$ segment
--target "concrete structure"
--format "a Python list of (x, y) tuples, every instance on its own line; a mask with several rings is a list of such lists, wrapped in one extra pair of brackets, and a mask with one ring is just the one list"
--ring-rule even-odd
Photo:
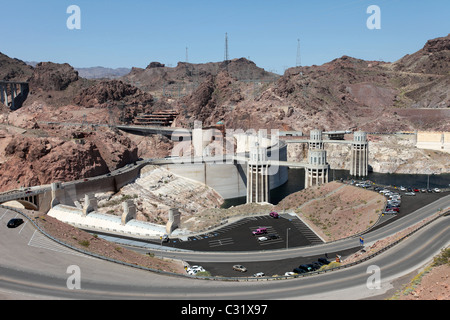
[[(356, 176), (368, 176), (369, 160), (367, 133), (361, 132), (354, 132), (354, 140), (342, 140), (345, 134), (349, 134), (349, 131), (338, 131), (322, 132), (319, 130), (311, 130), (309, 140), (303, 139), (295, 139), (285, 140), (284, 142), (288, 144), (308, 144), (309, 150), (323, 150), (325, 144), (344, 144), (351, 145), (351, 167), (350, 174)], [(323, 135), (327, 137), (327, 139), (323, 139)]]
[(121, 217), (121, 225), (125, 226), (130, 220), (136, 219), (136, 207), (133, 200), (127, 200), (122, 203), (123, 211), (123, 213)]
[(352, 132), (350, 131), (328, 131), (330, 132), (326, 132), (322, 133), (329, 139), (327, 140), (344, 140), (345, 136), (345, 134), (348, 134)]
[(171, 126), (176, 117), (179, 115), (178, 112), (171, 110), (167, 110), (165, 111), (159, 111), (149, 114), (140, 114), (134, 119), (134, 123), (135, 125), (146, 126)]
[(12, 110), (16, 110), (20, 108), (27, 97), (29, 92), (29, 84), (26, 82), (18, 82), (0, 81), (0, 102)]
[(350, 175), (354, 176), (363, 177), (368, 175), (368, 161), (369, 155), (367, 133), (359, 131), (354, 133), (354, 139), (352, 143), (351, 154), (351, 162)]
[(310, 139), (308, 143), (309, 150), (308, 151), (308, 160), (305, 166), (305, 188), (320, 185), (328, 182), (328, 176), (329, 166), (326, 159), (326, 152), (324, 149), (324, 145), (322, 137), (322, 130), (311, 130), (310, 135)]
[(324, 145), (323, 146), (322, 131), (320, 130), (314, 129), (316, 130), (311, 130), (310, 134), (310, 138), (308, 142), (309, 151), (310, 150), (317, 149), (322, 150)]
[(97, 210), (97, 200), (93, 194), (86, 194), (85, 197), (85, 199), (83, 207), (83, 216), (87, 216), (90, 213)]
[(166, 226), (154, 224), (133, 219), (128, 220), (124, 225), (122, 222), (122, 216), (117, 216), (99, 213), (94, 211), (85, 216), (82, 209), (72, 206), (59, 204), (49, 210), (48, 215), (73, 226), (82, 229), (93, 232), (102, 232), (112, 234), (145, 238), (152, 238), (157, 239), (163, 236), (166, 232)]
[(171, 208), (169, 211), (169, 217), (168, 221), (166, 225), (166, 233), (169, 235), (173, 233), (173, 231), (179, 227), (181, 220), (181, 214), (177, 208)]
[(250, 158), (247, 164), (247, 203), (269, 203), (269, 165), (267, 162), (267, 149), (260, 147), (258, 143), (254, 143), (256, 144), (250, 150)]
[[(225, 199), (230, 199), (247, 196), (248, 177), (247, 166), (247, 162), (251, 160), (243, 155), (239, 157), (234, 157), (216, 158), (218, 157), (204, 158), (199, 160), (195, 159), (182, 164), (180, 159), (174, 158), (156, 162), (155, 163), (180, 176), (203, 183), (212, 188)], [(281, 161), (276, 161), (272, 160), (268, 157), (266, 163), (261, 162), (257, 165), (265, 165), (268, 176), (268, 189), (272, 190), (286, 183), (288, 179), (287, 150), (287, 145), (283, 144), (270, 149), (270, 152), (277, 155)]]
[(450, 153), (450, 132), (422, 132), (418, 131), (417, 134), (417, 140), (416, 147), (420, 149), (424, 149), (440, 151)]
[(329, 170), (329, 166), (327, 162), (326, 155), (326, 151), (318, 149), (313, 149), (308, 151), (308, 163), (305, 168), (305, 188), (310, 188), (308, 187), (316, 186), (328, 183), (329, 175), (328, 177)]

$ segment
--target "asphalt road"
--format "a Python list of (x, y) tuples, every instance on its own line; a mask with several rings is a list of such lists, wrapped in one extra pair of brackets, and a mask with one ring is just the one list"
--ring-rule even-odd
[[(450, 242), (450, 217), (441, 218), (386, 252), (366, 262), (350, 268), (325, 274), (294, 279), (275, 281), (248, 281), (235, 282), (198, 280), (189, 278), (161, 275), (103, 261), (75, 253), (39, 235), (29, 222), (15, 229), (6, 228), (6, 222), (17, 214), (8, 210), (0, 209), (0, 288), (0, 299), (17, 298), (40, 299), (44, 298), (77, 299), (184, 299), (188, 300), (205, 299), (356, 299), (376, 297), (384, 294), (392, 288), (392, 281), (413, 271), (422, 266)], [(412, 224), (450, 203), (450, 195), (387, 226), (374, 231), (365, 237), (373, 240)], [(334, 247), (349, 247), (345, 240), (328, 245), (323, 245), (270, 252), (265, 255), (267, 261), (279, 258), (294, 258), (300, 256), (311, 256), (333, 251)], [(67, 281), (70, 275), (67, 271), (70, 265), (78, 265), (81, 271), (81, 289), (71, 290), (67, 288)], [(249, 261), (258, 257), (255, 253), (210, 253), (200, 256), (215, 255), (211, 260), (226, 259), (230, 261), (235, 260), (237, 254)], [(381, 270), (379, 288), (368, 288), (367, 283), (370, 276), (369, 269), (373, 264)]]
[[(198, 280), (164, 276), (93, 259), (42, 248), (31, 247), (20, 241), (15, 233), (7, 236), (11, 241), (1, 248), (2, 256), (11, 258), (9, 262), (2, 261), (0, 268), (0, 298), (10, 298), (107, 299), (172, 299), (191, 300), (230, 299), (234, 300), (249, 299), (357, 299), (374, 297), (383, 294), (390, 289), (392, 280), (419, 267), (449, 243), (450, 217), (447, 217), (417, 233), (409, 239), (368, 262), (346, 269), (321, 275), (289, 280), (253, 282), (231, 282)], [(68, 277), (67, 267), (72, 264), (79, 265), (81, 272), (81, 290), (69, 290), (66, 285)], [(373, 264), (381, 270), (379, 288), (371, 288), (366, 285), (371, 275), (368, 271)], [(18, 245), (23, 249), (18, 252), (11, 252), (11, 248)], [(34, 230), (26, 226), (21, 237)], [(1, 241), (5, 240), (5, 231), (1, 229)], [(31, 265), (30, 260), (35, 261)]]

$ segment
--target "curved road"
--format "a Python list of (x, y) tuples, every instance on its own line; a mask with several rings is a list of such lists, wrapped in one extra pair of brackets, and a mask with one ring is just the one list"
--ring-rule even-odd
[[(2, 209), (0, 213), (0, 276), (0, 299), (14, 298), (39, 299), (175, 299), (203, 300), (218, 299), (224, 300), (251, 299), (359, 299), (380, 296), (392, 287), (392, 281), (419, 268), (450, 243), (450, 217), (443, 217), (413, 235), (393, 248), (366, 262), (350, 268), (324, 274), (288, 280), (239, 282), (210, 281), (161, 275), (111, 263), (74, 253), (46, 239), (40, 239), (32, 226), (28, 223), (16, 229), (7, 229), (5, 225), (8, 218), (16, 216), (14, 212)], [(446, 200), (431, 204), (414, 213), (415, 218), (401, 219), (391, 226), (375, 231), (365, 238), (370, 241), (395, 231), (393, 228), (402, 229), (413, 223), (415, 219), (421, 219), (450, 201), (450, 197), (445, 197)], [(81, 289), (67, 289), (67, 281), (71, 275), (67, 270), (72, 265), (79, 266), (81, 273)], [(381, 284), (379, 288), (368, 288), (367, 282), (371, 276), (367, 269), (373, 265), (379, 267)], [(273, 256), (284, 254), (299, 254), (294, 250), (286, 250)], [(297, 250), (304, 250), (303, 255), (316, 249), (312, 247)], [(336, 242), (330, 245), (339, 246), (344, 244)]]

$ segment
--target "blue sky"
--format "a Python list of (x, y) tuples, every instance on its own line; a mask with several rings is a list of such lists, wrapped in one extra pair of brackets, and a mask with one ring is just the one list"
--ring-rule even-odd
[[(282, 73), (285, 68), (296, 66), (297, 38), (301, 41), (301, 65), (319, 65), (345, 55), (368, 60), (394, 61), (423, 47), (427, 40), (447, 35), (450, 31), (450, 0), (417, 1), (413, 0), (316, 0), (241, 1), (193, 0), (189, 1), (173, 0), (156, 1), (152, 0), (54, 0), (40, 1), (32, 0), (12, 1), (0, 0), (1, 15), (0, 24), (1, 39), (0, 52), (25, 61), (51, 61), (61, 63), (66, 62), (76, 67), (104, 66), (109, 67), (146, 67), (152, 60), (174, 66), (180, 61), (186, 61), (186, 46), (189, 53), (189, 62), (196, 63), (223, 61), (225, 32), (229, 37), (229, 58), (247, 57), (266, 70)], [(70, 15), (65, 12), (71, 4), (81, 7), (81, 30), (69, 30), (65, 24)], [(365, 24), (370, 15), (366, 11), (371, 4), (381, 8), (381, 30), (369, 30)]]

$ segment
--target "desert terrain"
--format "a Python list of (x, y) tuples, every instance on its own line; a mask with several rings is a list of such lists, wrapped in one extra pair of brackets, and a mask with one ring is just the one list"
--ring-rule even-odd
[[(287, 69), (283, 75), (271, 74), (245, 58), (199, 64), (180, 63), (175, 67), (168, 67), (159, 62), (150, 62), (146, 68), (134, 68), (126, 75), (112, 75), (110, 79), (84, 78), (68, 63), (38, 62), (32, 66), (20, 60), (0, 53), (0, 81), (29, 82), (29, 92), (17, 110), (11, 110), (9, 105), (0, 104), (0, 192), (59, 181), (68, 181), (105, 174), (143, 158), (160, 158), (170, 155), (174, 142), (163, 136), (146, 137), (127, 134), (115, 128), (115, 124), (133, 124), (138, 115), (165, 110), (176, 111), (178, 115), (171, 126), (192, 128), (196, 120), (207, 126), (222, 122), (227, 129), (272, 129), (301, 131), (307, 136), (312, 129), (331, 130), (362, 130), (370, 133), (371, 165), (376, 172), (405, 173), (450, 173), (449, 154), (438, 151), (418, 150), (408, 138), (377, 135), (397, 132), (434, 131), (450, 131), (450, 35), (427, 41), (422, 49), (393, 62), (369, 61), (343, 56), (319, 66), (314, 65)], [(163, 223), (167, 217), (163, 214), (169, 206), (187, 204), (183, 222), (188, 229), (203, 228), (234, 212), (254, 210), (250, 208), (235, 208), (223, 213), (220, 208), (222, 200), (214, 191), (160, 171), (156, 168), (146, 181), (145, 177), (114, 195), (104, 195), (102, 210), (113, 213), (118, 210), (115, 200), (125, 194), (139, 197), (139, 219)], [(294, 194), (282, 201), (281, 206), (292, 207), (326, 239), (331, 240), (364, 230), (373, 222), (382, 200), (355, 194), (356, 198), (349, 198), (347, 193), (331, 184), (308, 193)], [(336, 234), (349, 214), (353, 214), (351, 206), (366, 207), (370, 215), (354, 218), (346, 233)], [(344, 169), (346, 161), (341, 161), (342, 149), (329, 150), (331, 168)], [(300, 160), (305, 156), (304, 150), (290, 149), (289, 157)], [(167, 190), (179, 190), (175, 198), (167, 197)], [(321, 216), (315, 216), (309, 207), (320, 209)], [(325, 194), (328, 202), (316, 200)], [(270, 206), (260, 210), (272, 210)]]

